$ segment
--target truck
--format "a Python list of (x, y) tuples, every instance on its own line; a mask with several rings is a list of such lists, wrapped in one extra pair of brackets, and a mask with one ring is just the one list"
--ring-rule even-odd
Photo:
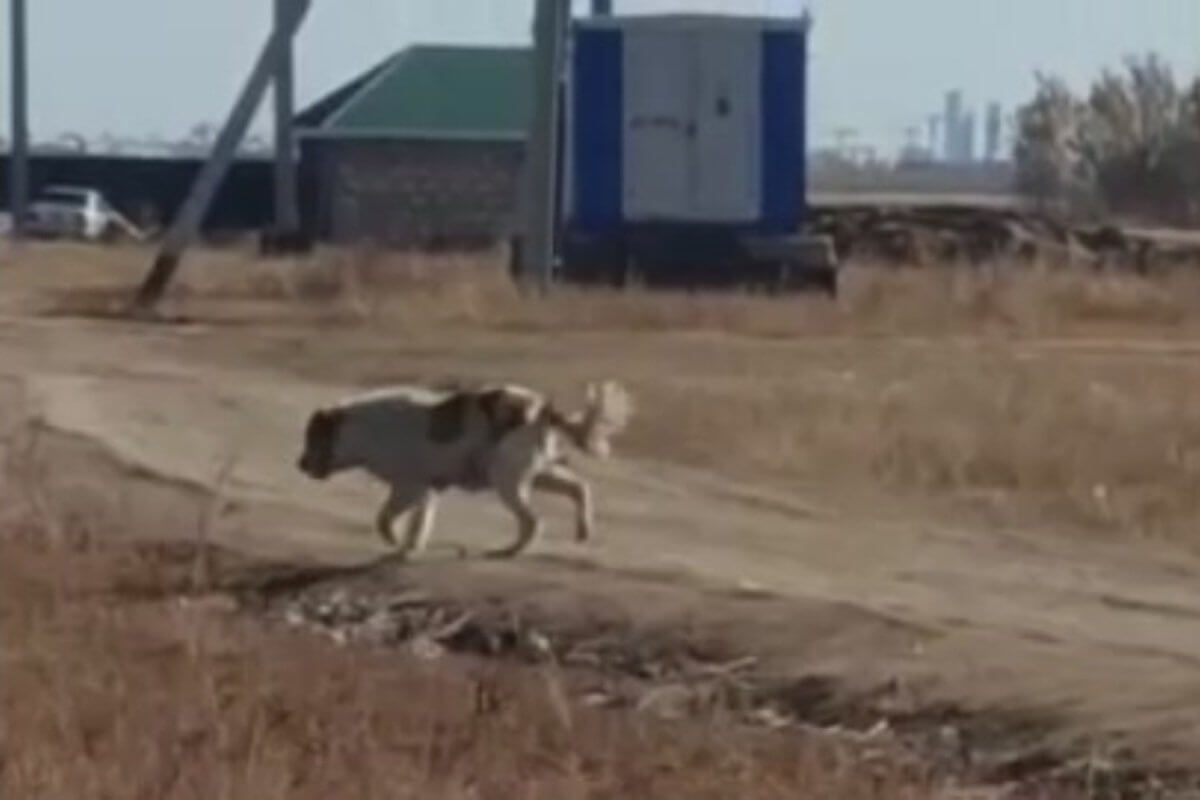
[(702, 14), (660, 14), (586, 17), (572, 21), (564, 80), (557, 237), (556, 275), (565, 282), (695, 288), (749, 286), (775, 290), (812, 288), (836, 295), (838, 271), (832, 243), (827, 237), (806, 235), (806, 94), (807, 46), (812, 18), (807, 14), (792, 18)]

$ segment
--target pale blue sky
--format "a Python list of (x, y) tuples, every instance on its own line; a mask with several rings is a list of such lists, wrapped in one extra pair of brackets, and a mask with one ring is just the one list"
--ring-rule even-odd
[[(905, 126), (922, 123), (926, 115), (939, 109), (945, 89), (960, 86), (972, 107), (993, 98), (1009, 106), (1028, 96), (1035, 68), (1057, 72), (1076, 84), (1085, 84), (1104, 64), (1116, 64), (1127, 53), (1157, 50), (1184, 76), (1200, 72), (1200, 0), (690, 0), (614, 0), (618, 13), (685, 9), (793, 13), (808, 4), (815, 16), (811, 123), (815, 140), (827, 140), (835, 126), (857, 127), (862, 139), (890, 146), (900, 142)], [(107, 131), (120, 135), (181, 135), (199, 121), (221, 121), (268, 27), (271, 0), (31, 0), (30, 5), (32, 126), (38, 140), (73, 130), (92, 137)], [(298, 99), (303, 104), (390, 52), (413, 41), (470, 42), (516, 42), (528, 39), (531, 0), (316, 0), (299, 44)], [(7, 61), (0, 66), (2, 119), (7, 120)]]

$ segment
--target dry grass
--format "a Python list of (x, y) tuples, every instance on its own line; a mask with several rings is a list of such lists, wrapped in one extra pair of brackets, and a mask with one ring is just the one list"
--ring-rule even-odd
[(962, 267), (898, 270), (861, 265), (844, 271), (841, 300), (835, 304), (816, 296), (773, 297), (733, 292), (650, 292), (559, 288), (551, 299), (522, 293), (508, 278), (502, 253), (484, 257), (403, 255), (389, 256), (365, 250), (326, 253), (310, 259), (239, 264), (237, 269), (195, 270), (182, 283), (182, 297), (299, 301), (318, 306), (340, 304), (358, 318), (388, 323), (453, 324), (521, 331), (717, 331), (755, 337), (784, 338), (809, 335), (888, 336), (971, 334), (1032, 336), (1116, 334), (1200, 331), (1200, 274), (1178, 270), (1150, 281), (1125, 274), (1094, 274), (1077, 269), (1007, 267), (980, 269)]
[[(844, 270), (841, 297), (835, 304), (816, 296), (771, 297), (733, 292), (655, 292), (559, 288), (550, 299), (523, 293), (509, 280), (504, 252), (472, 256), (381, 253), (366, 247), (355, 250), (326, 250), (306, 258), (259, 260), (240, 249), (208, 250), (190, 256), (164, 304), (227, 318), (250, 309), (285, 304), (311, 312), (340, 312), (343, 320), (415, 327), (442, 324), (519, 331), (714, 331), (763, 338), (788, 338), (813, 335), (862, 336), (941, 336), (946, 334), (1004, 336), (1158, 336), (1200, 332), (1200, 271), (1178, 269), (1150, 280), (1119, 273), (1097, 274), (1078, 268), (1001, 266), (985, 268), (959, 266), (904, 270), (860, 264)], [(0, 290), (23, 295), (30, 289), (71, 286), (75, 295), (57, 301), (82, 311), (96, 310), (94, 304), (120, 305), (151, 260), (151, 252), (140, 248), (93, 248), (53, 245), (28, 251), (15, 262), (27, 267), (17, 275), (0, 279)]]
[[(602, 368), (632, 383), (644, 409), (628, 443), (632, 452), (815, 488), (876, 486), (917, 496), (966, 501), (1008, 522), (1036, 517), (1140, 536), (1189, 538), (1200, 508), (1200, 362), (1200, 341), (1200, 277), (1180, 272), (1150, 280), (1127, 275), (1094, 275), (1071, 270), (913, 271), (852, 270), (839, 304), (813, 298), (563, 291), (548, 299), (521, 296), (494, 265), (448, 259), (319, 261), (313, 269), (346, 275), (336, 298), (372, 297), (365, 328), (424, 340), (450, 332), (465, 352), (453, 360), (472, 363), (471, 348), (480, 348), (476, 370), (500, 369), (565, 390)], [(579, 343), (582, 364), (568, 365), (540, 335), (610, 334), (603, 344)], [(491, 361), (507, 345), (514, 354), (497, 369)], [(1137, 340), (1154, 342), (1150, 350), (1126, 350)]]
[[(623, 451), (702, 466), (820, 495), (877, 490), (1001, 515), (1194, 542), (1200, 485), (1200, 280), (1184, 273), (1149, 280), (1061, 271), (972, 272), (852, 270), (838, 303), (809, 298), (562, 291), (547, 299), (515, 292), (495, 261), (327, 254), (295, 262), (257, 262), (236, 251), (197, 253), (167, 306), (214, 325), (190, 330), (178, 353), (343, 382), (378, 382), (413, 373), (453, 372), (516, 377), (565, 393), (600, 372), (624, 379), (639, 398), (639, 413)], [(830, 744), (735, 729), (721, 720), (668, 727), (620, 712), (568, 707), (554, 688), (570, 677), (446, 658), (432, 663), (394, 652), (351, 649), (275, 630), (205, 604), (186, 604), (167, 590), (187, 585), (187, 574), (123, 539), (120, 515), (69, 514), (27, 486), (32, 521), (8, 508), (0, 529), (0, 617), (5, 757), (0, 787), (13, 797), (501, 797), (921, 797), (922, 787), (860, 763)], [(110, 309), (147, 264), (142, 250), (54, 247), (32, 249), (0, 277), (0, 302), (19, 312), (33, 302), (77, 313)]]
[[(624, 446), (626, 452), (707, 467), (826, 495), (875, 488), (1018, 520), (1191, 541), (1200, 503), (1200, 309), (1200, 274), (1180, 271), (1150, 279), (1047, 268), (889, 270), (863, 267), (849, 269), (839, 301), (800, 297), (561, 290), (547, 298), (523, 295), (509, 282), (500, 258), (385, 256), (375, 253), (322, 253), (308, 260), (261, 262), (227, 251), (195, 255), (170, 303), (199, 318), (251, 324), (260, 335), (239, 336), (237, 349), (218, 334), (202, 350), (210, 357), (296, 371), (323, 380), (375, 383), (417, 373), (477, 373), (530, 380), (565, 393), (600, 371), (626, 380), (639, 398), (639, 416)], [(88, 253), (58, 250), (57, 283), (85, 268), (110, 274), (105, 292), (138, 274)], [(144, 266), (125, 252), (101, 256)]]
[(7, 798), (85, 798), (508, 798), (512, 797), (599, 798), (914, 798), (928, 795), (884, 766), (856, 763), (847, 751), (829, 743), (758, 733), (721, 724), (657, 724), (626, 712), (574, 708), (558, 690), (571, 676), (446, 658), (430, 662), (393, 651), (341, 648), (323, 639), (269, 629), (213, 601), (186, 601), (171, 592), (187, 583), (188, 556), (160, 547), (138, 547), (115, 531), (96, 532), (76, 524), (57, 542), (38, 524), (10, 521), (0, 535), (0, 608), (4, 744), (0, 789)]

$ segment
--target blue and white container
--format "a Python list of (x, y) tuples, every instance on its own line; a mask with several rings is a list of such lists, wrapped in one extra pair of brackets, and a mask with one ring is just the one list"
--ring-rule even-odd
[(624, 226), (650, 224), (731, 226), (748, 232), (788, 234), (799, 229), (805, 210), (806, 67), (809, 19), (674, 14), (577, 19), (569, 58), (564, 211), (568, 227), (583, 234), (605, 234)]

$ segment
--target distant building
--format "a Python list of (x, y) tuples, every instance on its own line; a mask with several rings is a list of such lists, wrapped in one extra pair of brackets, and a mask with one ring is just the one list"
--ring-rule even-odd
[(297, 116), (296, 125), (306, 166), (313, 178), (309, 224), (319, 238), (337, 241), (369, 240), (391, 247), (426, 246), (437, 243), (485, 244), (509, 234), (514, 226), (524, 141), (531, 108), (531, 52), (525, 48), (418, 45), (402, 50), (312, 104)]
[(1003, 113), (1001, 105), (995, 101), (988, 104), (986, 122), (984, 159), (989, 163), (993, 163), (1000, 159), (1002, 146), (1001, 142), (1003, 130)]
[(938, 151), (939, 134), (941, 122), (941, 118), (935, 114), (928, 117), (928, 143), (927, 148), (931, 158), (935, 158)]
[(959, 163), (969, 164), (975, 161), (976, 125), (976, 115), (974, 111), (969, 111), (964, 114), (960, 124)]
[(961, 132), (962, 94), (961, 90), (950, 90), (945, 97), (945, 106), (943, 123), (944, 151), (945, 160), (955, 162), (959, 160)]
[(975, 111), (966, 109), (961, 90), (947, 91), (942, 119), (942, 132), (944, 160), (952, 164), (970, 164), (976, 162), (978, 121)]

